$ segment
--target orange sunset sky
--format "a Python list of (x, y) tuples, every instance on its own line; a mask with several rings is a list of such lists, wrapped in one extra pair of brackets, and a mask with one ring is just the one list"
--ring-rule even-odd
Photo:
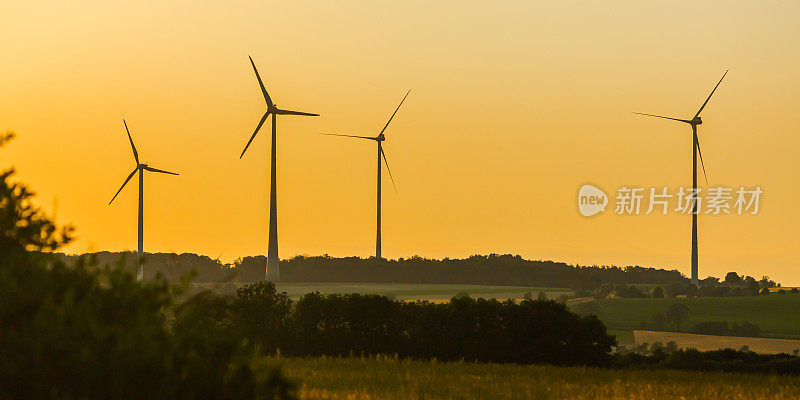
[(19, 137), (0, 152), (1, 166), (15, 165), (19, 179), (32, 185), (46, 211), (59, 199), (58, 221), (76, 225), (78, 238), (65, 251), (132, 250), (136, 245), (136, 181), (128, 185), (111, 207), (107, 204), (134, 164), (121, 119), (126, 118), (143, 163), (182, 174), (177, 177), (155, 174), (145, 175), (145, 251), (195, 252), (228, 260), (267, 252), (269, 131), (264, 128), (241, 161), (238, 157), (266, 107), (247, 57), (251, 54), (274, 101), (282, 108), (320, 113), (320, 118), (284, 117), (278, 120), (278, 202), (281, 257), (298, 255), (369, 256), (375, 251), (375, 145), (370, 142), (318, 135), (323, 132), (376, 136), (407, 89), (413, 90), (387, 131), (386, 152), (399, 192), (395, 196), (384, 170), (383, 256), (463, 257), (477, 253), (515, 253), (531, 259), (552, 259), (570, 263), (664, 267), (690, 274), (690, 217), (686, 215), (614, 216), (612, 204), (605, 213), (588, 219), (577, 213), (576, 192), (586, 182), (602, 188), (613, 198), (619, 186), (676, 187), (691, 184), (691, 137), (688, 125), (631, 114), (632, 110), (691, 119), (726, 68), (731, 70), (704, 111), (699, 135), (710, 185), (762, 187), (759, 215), (699, 217), (700, 278), (733, 270), (760, 278), (764, 274), (786, 285), (800, 285), (800, 182), (800, 3), (783, 1), (556, 2), (314, 1), (80, 1), (2, 2), (0, 9), (0, 130), (14, 130)]

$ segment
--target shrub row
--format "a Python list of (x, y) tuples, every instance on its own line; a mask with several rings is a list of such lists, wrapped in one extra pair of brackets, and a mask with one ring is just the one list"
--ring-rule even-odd
[(420, 301), (411, 303), (393, 300), (377, 295), (343, 294), (325, 295), (311, 293), (294, 302), (284, 293), (277, 293), (272, 283), (259, 283), (240, 287), (234, 297), (222, 298), (208, 292), (198, 295), (176, 313), (175, 325), (194, 324), (203, 317), (209, 335), (240, 335), (266, 352), (300, 356), (366, 354), (396, 354), (401, 357), (489, 362), (544, 363), (560, 365), (609, 365), (610, 352), (616, 342), (596, 316), (581, 317), (569, 311), (565, 305), (548, 300), (525, 300), (521, 302), (458, 298), (442, 304)]
[(750, 351), (727, 349), (702, 352), (695, 349), (680, 349), (668, 353), (657, 348), (651, 355), (644, 355), (636, 353), (616, 354), (611, 365), (616, 368), (655, 369), (669, 369), (730, 372), (749, 373), (764, 373), (790, 375), (800, 375), (800, 357), (787, 354), (758, 354)]

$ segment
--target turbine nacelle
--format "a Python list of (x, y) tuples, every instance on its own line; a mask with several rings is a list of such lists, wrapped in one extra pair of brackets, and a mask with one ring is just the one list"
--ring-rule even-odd
[[(379, 177), (380, 175), (380, 159), (382, 158), (389, 174), (392, 184), (396, 192), (397, 192), (395, 184), (381, 143), (386, 140), (384, 133), (410, 92), (409, 90), (398, 105), (383, 128), (376, 137), (364, 136), (348, 135), (338, 134), (322, 133), (322, 135), (363, 139), (376, 141), (378, 143), (379, 157), (378, 161)], [(378, 251), (376, 256), (380, 257), (380, 251)], [(380, 208), (380, 196), (379, 198), (379, 210)], [(381, 242), (379, 238), (377, 242)]]
[(269, 115), (272, 114), (273, 118), (273, 130), (275, 126), (275, 118), (279, 115), (288, 115), (311, 116), (319, 116), (319, 114), (296, 111), (279, 109), (273, 102), (267, 91), (255, 65), (251, 57), (250, 56), (250, 61), (267, 105), (267, 110), (262, 117), (246, 145), (240, 156), (241, 159), (264, 123)]
[(688, 120), (652, 114), (634, 112), (635, 114), (654, 117), (687, 123), (693, 126), (700, 125), (702, 124), (702, 120), (700, 116), (701, 113), (719, 86), (726, 75), (727, 75), (727, 69), (721, 78), (712, 90), (711, 92), (695, 115), (691, 120)]
[(177, 173), (171, 172), (150, 167), (148, 164), (140, 162), (138, 153), (136, 149), (126, 123), (124, 119), (123, 122), (131, 145), (132, 151), (136, 165), (135, 169), (129, 174), (120, 188), (116, 193), (109, 203), (109, 205), (111, 204), (124, 187), (133, 177), (136, 173), (142, 171), (146, 171), (169, 174), (172, 175), (178, 175)]

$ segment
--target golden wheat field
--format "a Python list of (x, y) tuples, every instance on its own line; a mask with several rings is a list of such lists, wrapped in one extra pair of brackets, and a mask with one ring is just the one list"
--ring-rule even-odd
[(299, 396), (303, 399), (343, 399), (354, 400), (377, 399), (417, 400), (428, 399), (601, 399), (643, 400), (648, 399), (800, 399), (800, 378), (750, 374), (709, 373), (685, 371), (666, 371), (618, 370), (572, 367), (502, 365), (459, 362), (450, 363), (404, 360), (380, 356), (359, 358), (281, 358), (273, 359), (291, 379), (297, 382)]

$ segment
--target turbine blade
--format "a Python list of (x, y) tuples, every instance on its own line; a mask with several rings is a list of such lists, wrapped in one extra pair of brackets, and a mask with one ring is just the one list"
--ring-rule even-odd
[(377, 138), (371, 137), (361, 136), (349, 135), (337, 134), (321, 133), (321, 135), (334, 136), (345, 137), (354, 138), (358, 138), (372, 140), (377, 140)]
[(382, 134), (387, 128), (389, 124), (390, 123), (404, 101), (410, 93), (410, 90), (409, 90), (401, 101), (392, 115), (380, 133)]
[(666, 119), (673, 120), (686, 123), (690, 123), (692, 121), (687, 120), (669, 117), (651, 114), (642, 113), (636, 112), (632, 112), (635, 114), (647, 116), (656, 117)]
[(397, 191), (395, 183), (389, 167), (388, 162), (385, 155), (385, 151), (384, 153), (382, 146), (380, 149), (380, 151), (382, 156), (388, 172), (390, 176), (390, 179), (392, 183), (396, 194), (397, 194)]
[(699, 115), (706, 105), (726, 75), (728, 71), (729, 70), (726, 70), (722, 77), (712, 91), (708, 97), (698, 111), (695, 116), (695, 117), (699, 116)]
[(706, 182), (706, 186), (708, 186), (708, 181), (706, 171), (703, 160), (702, 153), (700, 147), (699, 139), (695, 133), (695, 140), (697, 141), (697, 145), (698, 153), (700, 157), (701, 164), (704, 176)]
[(270, 108), (274, 106), (274, 105), (262, 81), (255, 65), (252, 59), (253, 58), (249, 56), (249, 58), (254, 70), (262, 92), (267, 104)]
[(130, 143), (132, 147), (134, 157), (137, 164), (138, 166), (139, 162), (138, 153), (136, 149), (131, 136), (128, 129), (126, 121), (123, 118), (123, 122), (130, 141)]
[(240, 160), (241, 159), (258, 132), (261, 127), (270, 113), (268, 110), (261, 119), (256, 128), (254, 132), (250, 138), (240, 156)]
[(154, 168), (148, 166), (148, 167), (143, 168), (148, 171), (162, 173), (174, 175), (180, 175), (177, 173), (161, 170)]
[(285, 110), (279, 110), (278, 109), (277, 114), (286, 115), (290, 115), (311, 116), (319, 116), (319, 114), (302, 112), (297, 111)]
[(109, 203), (109, 205), (111, 204), (124, 187), (130, 180), (138, 170), (138, 165), (133, 171), (126, 179), (120, 188), (116, 193)]

